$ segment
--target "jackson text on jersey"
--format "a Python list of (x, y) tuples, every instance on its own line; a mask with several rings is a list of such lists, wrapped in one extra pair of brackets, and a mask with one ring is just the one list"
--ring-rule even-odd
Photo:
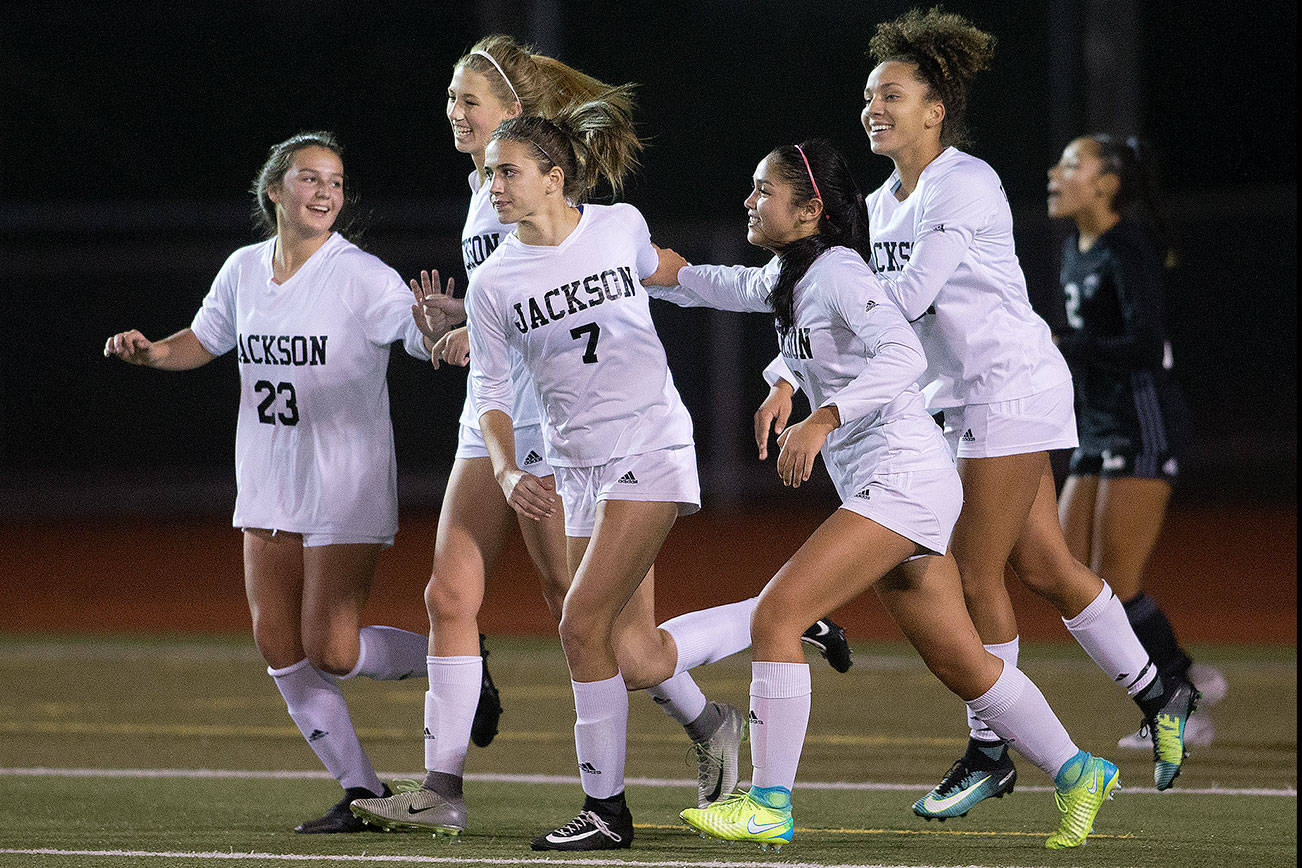
[(314, 366), (326, 364), (326, 346), (329, 335), (264, 335), (239, 333), (236, 338), (239, 364), (256, 364), (282, 366)]
[(500, 243), (500, 233), (494, 232), (473, 236), (462, 240), (463, 255), (463, 262), (468, 274), (484, 262)]
[(781, 352), (785, 357), (793, 359), (812, 359), (813, 355), (810, 335), (811, 331), (809, 327), (794, 327), (781, 336)]
[(526, 302), (516, 302), (514, 306), (516, 330), (523, 334), (557, 320), (609, 301), (635, 296), (638, 283), (634, 279), (631, 267), (619, 267), (602, 271), (549, 290), (540, 296), (530, 296)]

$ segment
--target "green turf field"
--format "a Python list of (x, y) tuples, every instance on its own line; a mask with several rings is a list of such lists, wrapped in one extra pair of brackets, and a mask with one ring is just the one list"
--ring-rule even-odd
[[(472, 748), (467, 767), (468, 829), (458, 844), (439, 844), (422, 834), (298, 836), (290, 828), (320, 813), (339, 796), (294, 728), (247, 637), (72, 639), (0, 636), (0, 866), (119, 866), (468, 864), (524, 865), (544, 862), (528, 850), (527, 838), (570, 819), (581, 803), (572, 745), (572, 698), (557, 641), (493, 639), (491, 663), (506, 709), (499, 737), (488, 749)], [(918, 820), (908, 807), (963, 750), (963, 710), (903, 645), (858, 643), (852, 672), (838, 676), (814, 657), (814, 708), (795, 795), (797, 838), (778, 855), (700, 839), (678, 822), (677, 812), (694, 801), (695, 786), (682, 731), (642, 695), (631, 696), (628, 797), (637, 824), (634, 849), (612, 858), (551, 856), (547, 864), (594, 865), (619, 861), (650, 866), (760, 865), (1103, 866), (1277, 866), (1297, 864), (1297, 673), (1295, 648), (1196, 647), (1198, 659), (1221, 666), (1231, 684), (1229, 696), (1209, 712), (1217, 727), (1216, 743), (1192, 756), (1172, 793), (1153, 793), (1149, 755), (1117, 750), (1115, 740), (1138, 723), (1137, 711), (1073, 645), (1031, 645), (1023, 649), (1023, 667), (1043, 690), (1081, 746), (1119, 762), (1124, 790), (1101, 812), (1089, 846), (1062, 854), (1042, 848), (1057, 819), (1046, 777), (1022, 760), (1017, 793), (943, 825)], [(422, 682), (346, 684), (358, 731), (381, 775), (420, 776)], [(706, 695), (746, 707), (749, 660), (741, 656), (697, 671)]]

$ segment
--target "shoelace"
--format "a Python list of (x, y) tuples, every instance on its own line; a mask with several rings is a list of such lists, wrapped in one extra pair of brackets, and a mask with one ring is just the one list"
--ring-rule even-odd
[(942, 780), (941, 784), (937, 788), (937, 794), (943, 797), (962, 785), (965, 780), (971, 776), (972, 772), (968, 771), (964, 774), (955, 774), (966, 769), (962, 760), (955, 762)]
[(585, 810), (563, 827), (557, 830), (558, 835), (567, 836), (577, 833), (582, 829), (586, 823), (596, 827), (602, 833), (615, 842), (622, 842), (622, 836), (612, 831), (605, 821), (593, 811)]
[(741, 813), (753, 809), (750, 804), (754, 802), (749, 793), (735, 792), (716, 803), (723, 818), (730, 821), (738, 819)]

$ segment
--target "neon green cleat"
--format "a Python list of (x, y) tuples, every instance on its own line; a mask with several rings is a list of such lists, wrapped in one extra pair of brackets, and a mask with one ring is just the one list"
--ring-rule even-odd
[(747, 793), (738, 792), (704, 808), (688, 808), (679, 815), (689, 826), (706, 836), (727, 841), (748, 841), (760, 844), (762, 849), (777, 849), (793, 840), (794, 823), (790, 807), (778, 808), (771, 807)]
[(1054, 798), (1062, 817), (1059, 827), (1045, 842), (1048, 849), (1064, 849), (1085, 845), (1087, 837), (1093, 830), (1093, 822), (1104, 801), (1112, 798), (1113, 791), (1119, 788), (1119, 772), (1114, 764), (1104, 759), (1090, 756), (1080, 777), (1066, 792), (1055, 791)]
[(1199, 692), (1188, 681), (1181, 681), (1171, 693), (1167, 702), (1154, 716), (1152, 720), (1144, 721), (1152, 741), (1154, 764), (1154, 782), (1157, 789), (1163, 791), (1171, 787), (1181, 771), (1181, 766), (1186, 755), (1186, 723), (1196, 708), (1200, 697)]

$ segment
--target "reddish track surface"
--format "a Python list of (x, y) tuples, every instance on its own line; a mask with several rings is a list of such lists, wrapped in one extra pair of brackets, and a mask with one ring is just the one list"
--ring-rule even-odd
[[(185, 632), (248, 631), (250, 622), (243, 594), (240, 534), (217, 519), (83, 519), (15, 521), (0, 530), (0, 596), (0, 632)], [(1184, 642), (1254, 642), (1295, 645), (1297, 636), (1296, 510), (1291, 507), (1182, 508), (1171, 515), (1148, 573), (1146, 589), (1160, 601)], [(657, 562), (657, 597), (661, 618), (754, 594), (826, 514), (705, 512), (679, 521)], [(427, 625), (421, 592), (428, 574), (436, 514), (406, 514), (396, 546), (383, 555), (366, 619), (424, 632)], [(519, 539), (507, 549), (490, 583), (479, 626), (490, 634), (549, 634), (554, 629)], [(1013, 580), (1009, 582), (1024, 639), (1067, 639), (1067, 634), (1056, 612)], [(834, 614), (855, 638), (901, 638), (871, 593)]]

